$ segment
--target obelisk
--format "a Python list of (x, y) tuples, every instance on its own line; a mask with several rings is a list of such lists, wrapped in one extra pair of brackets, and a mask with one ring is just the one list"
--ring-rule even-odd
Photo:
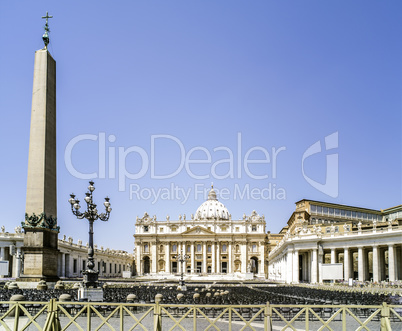
[(24, 241), (24, 269), (22, 278), (53, 280), (57, 279), (58, 249), (58, 238), (59, 228), (57, 224), (57, 191), (56, 168), (56, 63), (48, 51), (49, 35), (48, 19), (53, 16), (46, 15), (45, 32), (43, 38), (46, 47), (35, 52), (31, 118), (29, 152), (25, 221), (23, 227), (25, 232)]

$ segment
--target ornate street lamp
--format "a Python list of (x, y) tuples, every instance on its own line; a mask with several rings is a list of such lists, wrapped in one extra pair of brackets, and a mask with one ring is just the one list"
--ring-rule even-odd
[(98, 214), (97, 205), (93, 203), (92, 193), (95, 189), (93, 181), (90, 181), (88, 188), (89, 192), (85, 193), (87, 195), (84, 199), (87, 205), (87, 210), (83, 212), (78, 211), (81, 207), (78, 199), (75, 199), (75, 195), (71, 193), (69, 201), (71, 205), (71, 209), (73, 214), (79, 219), (86, 218), (89, 222), (89, 241), (88, 254), (87, 269), (82, 273), (84, 274), (83, 281), (85, 287), (87, 288), (91, 287), (96, 288), (98, 284), (98, 277), (99, 271), (94, 270), (95, 262), (94, 264), (93, 233), (93, 225), (94, 221), (98, 219), (102, 221), (107, 221), (109, 220), (111, 209), (109, 200), (106, 196), (104, 204), (105, 208), (105, 213)]
[(185, 290), (184, 274), (184, 270), (183, 263), (185, 263), (187, 259), (191, 258), (187, 255), (183, 253), (183, 249), (181, 249), (181, 253), (174, 256), (174, 257), (181, 265), (181, 276), (179, 284), (182, 289)]

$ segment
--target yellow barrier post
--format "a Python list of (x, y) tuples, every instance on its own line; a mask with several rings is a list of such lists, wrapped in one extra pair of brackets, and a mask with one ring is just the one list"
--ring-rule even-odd
[(162, 323), (161, 310), (160, 303), (163, 297), (163, 295), (161, 294), (157, 294), (155, 297), (154, 317), (154, 331), (162, 331)]
[(264, 318), (264, 330), (271, 331), (272, 329), (272, 310), (268, 301), (265, 307)]
[(16, 302), (15, 305), (15, 315), (14, 319), (15, 317), (14, 324), (14, 331), (18, 331), (18, 327), (20, 311), (18, 302)]
[(390, 310), (387, 304), (388, 303), (383, 302), (381, 310), (381, 331), (392, 331), (389, 318), (390, 314)]
[(60, 331), (61, 329), (60, 321), (58, 317), (56, 299), (52, 299), (49, 301), (48, 308), (48, 315), (44, 326), (43, 331)]

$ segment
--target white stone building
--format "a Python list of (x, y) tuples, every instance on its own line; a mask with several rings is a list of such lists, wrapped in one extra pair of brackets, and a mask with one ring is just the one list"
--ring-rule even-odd
[(267, 262), (267, 235), (265, 229), (266, 224), (264, 216), (260, 216), (254, 211), (248, 216), (244, 215), (242, 219), (234, 220), (227, 209), (217, 198), (215, 191), (211, 188), (207, 199), (189, 219), (185, 214), (179, 216), (178, 220), (171, 220), (168, 215), (164, 221), (157, 221), (156, 216), (150, 217), (146, 212), (142, 218), (137, 218), (135, 225), (135, 250), (136, 270), (138, 275), (173, 275), (181, 272), (181, 266), (175, 255), (182, 253), (188, 255), (188, 259), (185, 263), (184, 272), (190, 275), (229, 275), (242, 278), (249, 272), (258, 277), (265, 277)]
[(373, 282), (402, 280), (402, 205), (384, 210), (375, 210), (308, 200), (302, 200), (296, 203), (296, 209), (290, 218), (287, 225), (279, 234), (269, 235), (271, 249), (269, 256), (268, 279), (289, 283), (309, 282), (314, 283), (325, 281), (323, 268), (337, 264), (342, 275), (337, 279), (346, 281), (351, 278), (358, 281), (373, 281)]
[[(58, 240), (58, 255), (57, 259), (58, 263), (57, 273), (59, 278), (73, 278), (82, 277), (82, 271), (86, 269), (86, 265), (88, 254), (88, 247), (79, 240), (74, 244), (73, 238), (64, 236)], [(20, 226), (15, 228), (14, 233), (6, 232), (2, 225), (0, 235), (0, 261), (9, 261), (9, 267), (8, 273), (0, 276), (1, 277), (10, 277), (17, 278), (23, 275), (22, 255), (24, 252), (24, 234)], [(132, 255), (124, 251), (95, 246), (95, 269), (99, 271), (99, 277), (121, 277), (123, 272), (127, 270), (133, 270), (134, 259)]]

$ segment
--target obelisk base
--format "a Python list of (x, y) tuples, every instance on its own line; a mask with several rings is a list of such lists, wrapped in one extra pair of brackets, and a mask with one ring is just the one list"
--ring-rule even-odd
[(21, 281), (33, 281), (38, 280), (53, 281), (57, 281), (58, 279), (57, 271), (59, 250), (57, 248), (58, 233), (54, 231), (45, 229), (35, 229), (25, 228), (24, 245), (24, 271), (20, 278)]

